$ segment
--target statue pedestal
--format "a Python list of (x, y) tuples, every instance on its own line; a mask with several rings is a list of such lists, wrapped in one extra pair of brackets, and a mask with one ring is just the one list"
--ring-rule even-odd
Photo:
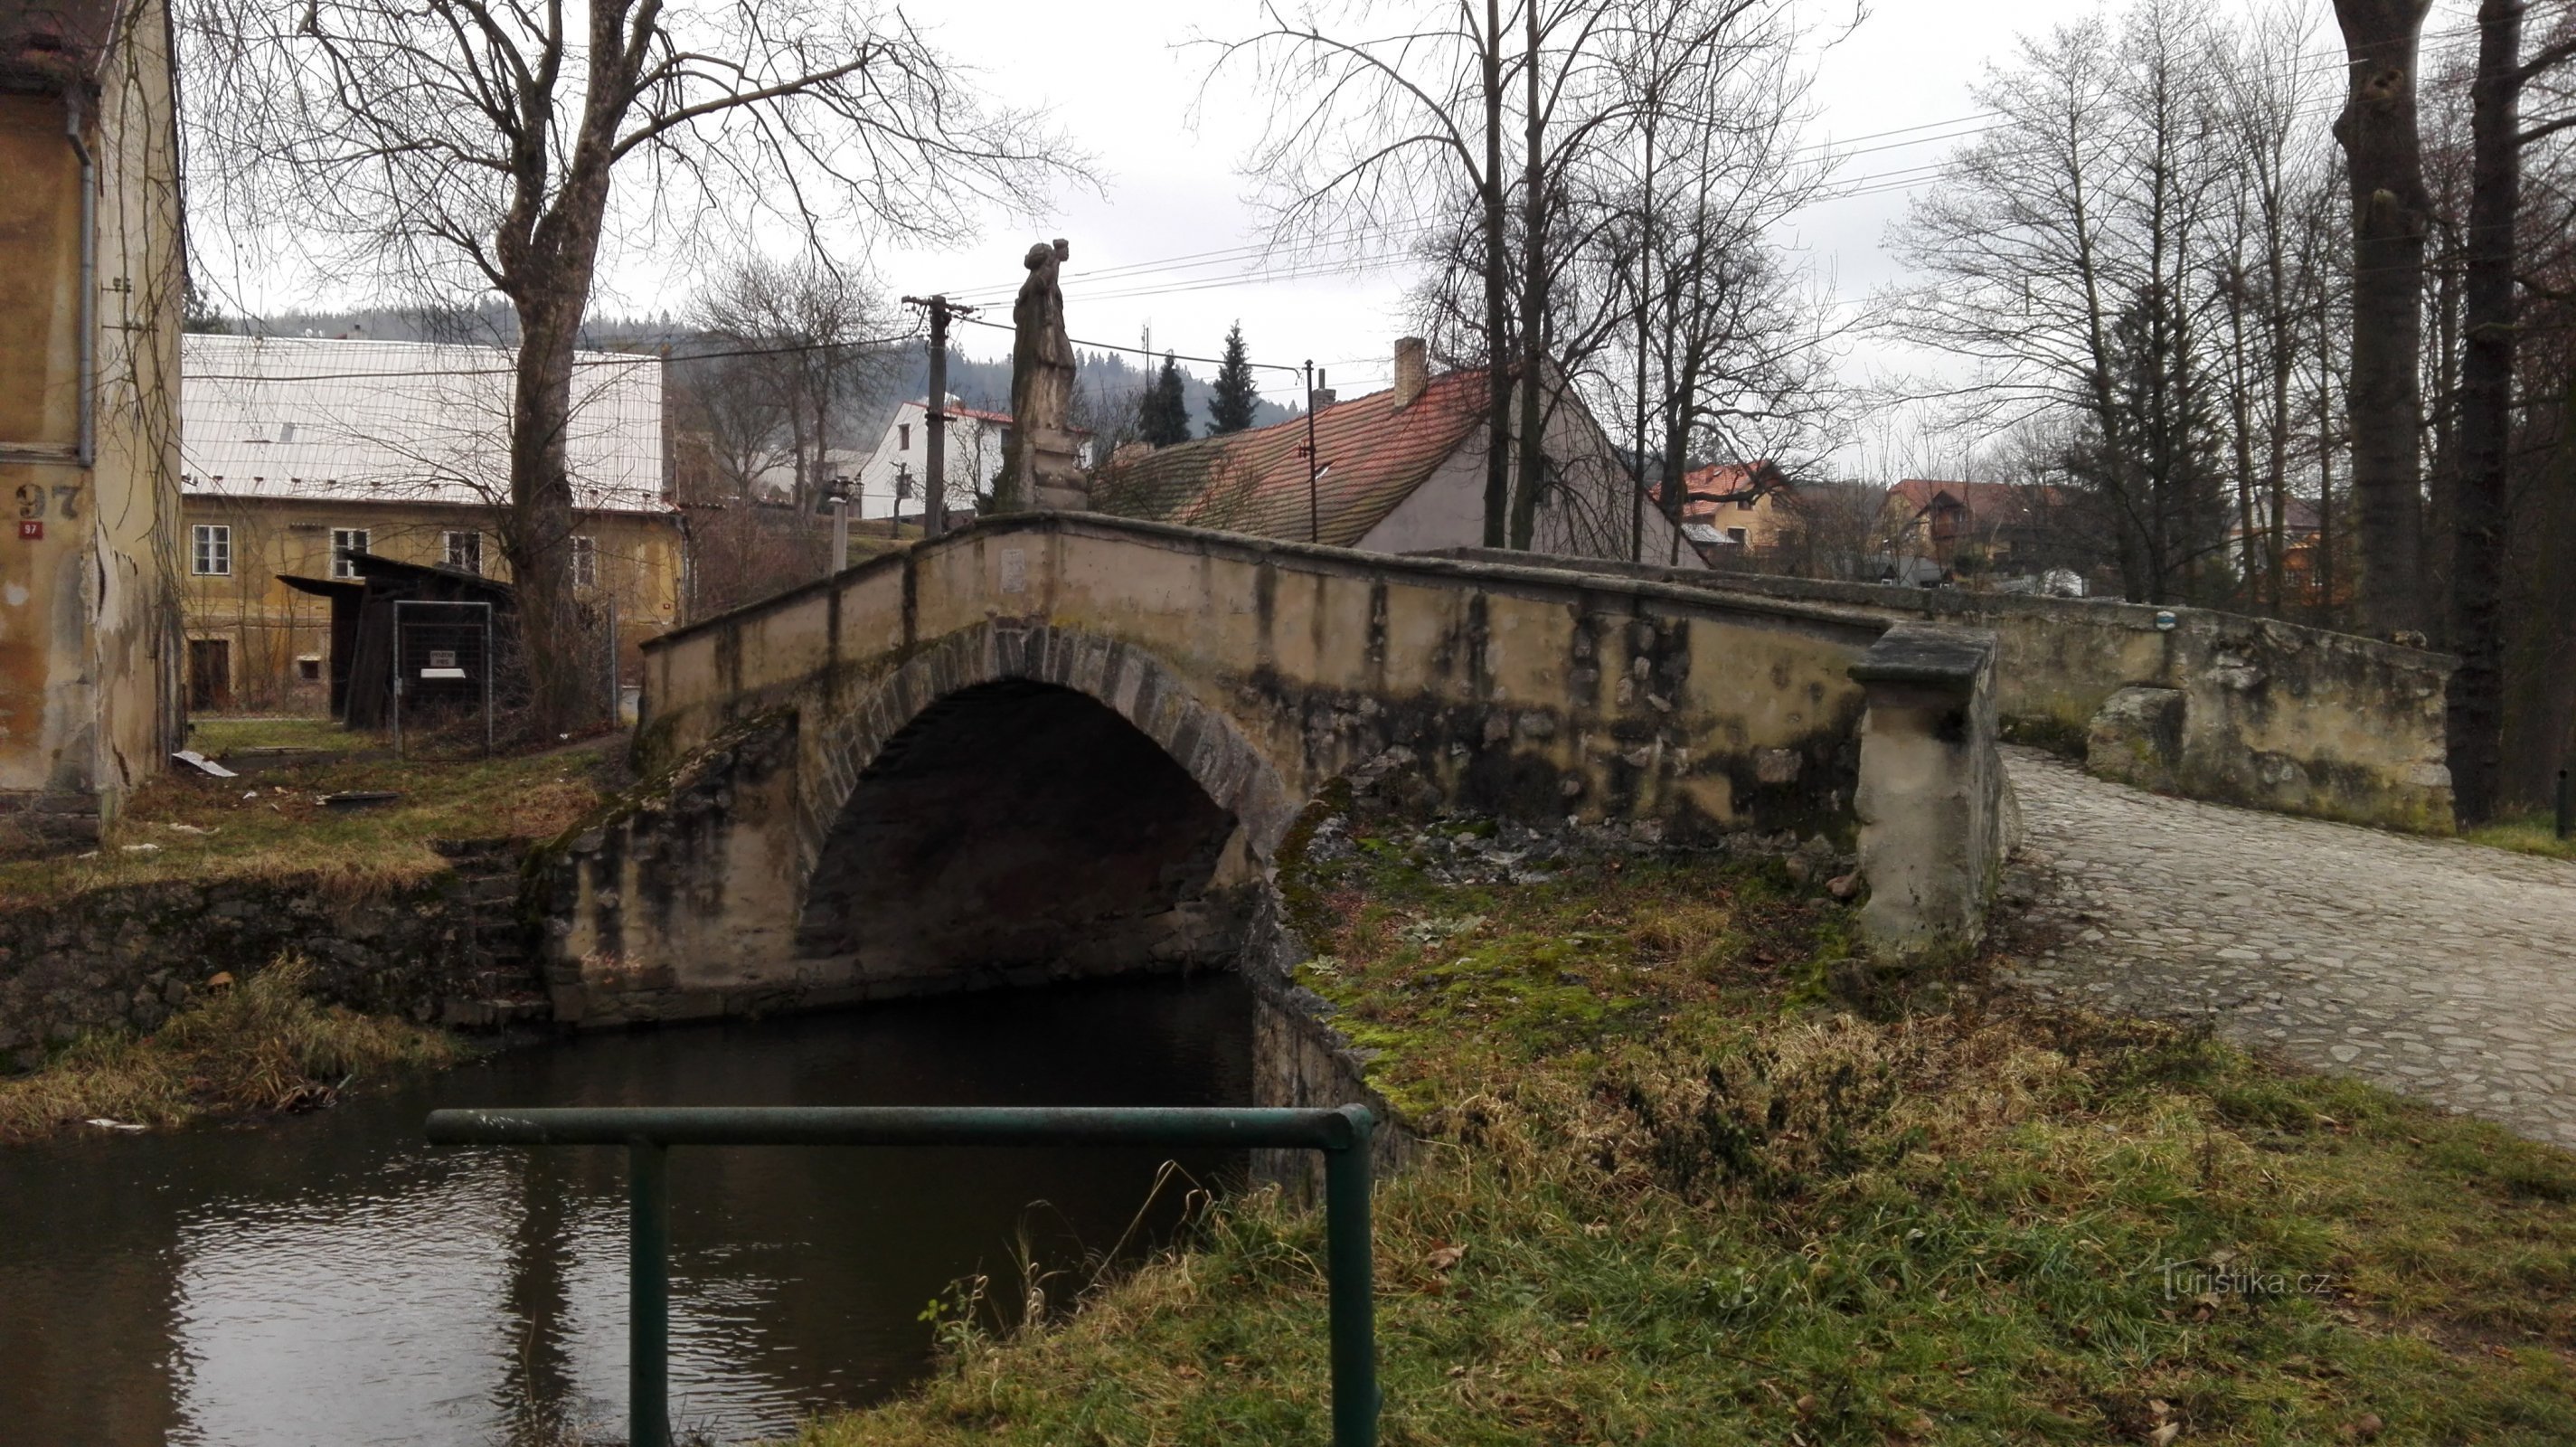
[(1089, 504), (1087, 481), (1080, 467), (1076, 435), (1058, 428), (1038, 427), (1029, 430), (1023, 455), (1026, 464), (1023, 476), (1028, 480), (1029, 507), (1044, 510), (1088, 510)]

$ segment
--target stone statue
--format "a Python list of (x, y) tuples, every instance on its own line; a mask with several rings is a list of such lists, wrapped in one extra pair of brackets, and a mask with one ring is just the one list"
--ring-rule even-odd
[(1059, 273), (1070, 252), (1066, 241), (1060, 238), (1032, 246), (1023, 262), (1029, 273), (1015, 301), (1012, 397), (1013, 436), (1007, 467), (1011, 495), (1004, 505), (1048, 509), (1082, 509), (1089, 501), (1069, 418), (1075, 378), (1075, 358), (1066, 328)]

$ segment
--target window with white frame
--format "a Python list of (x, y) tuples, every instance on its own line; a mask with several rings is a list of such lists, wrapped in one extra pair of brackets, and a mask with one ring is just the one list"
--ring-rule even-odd
[(191, 570), (193, 574), (211, 576), (229, 576), (232, 572), (232, 547), (231, 530), (228, 525), (195, 525), (192, 529)]
[(594, 537), (581, 535), (570, 537), (572, 582), (577, 587), (591, 587), (597, 584), (597, 551)]
[(352, 555), (369, 553), (370, 549), (370, 529), (335, 528), (331, 532), (330, 576), (337, 578), (354, 578), (360, 576)]
[(480, 574), (482, 569), (482, 535), (476, 531), (449, 531), (444, 534), (444, 561), (449, 568)]

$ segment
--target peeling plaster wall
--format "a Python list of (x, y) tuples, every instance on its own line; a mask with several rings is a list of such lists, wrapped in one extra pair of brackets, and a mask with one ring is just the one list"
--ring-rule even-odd
[[(164, 12), (152, 2), (119, 10), (115, 33), (68, 97), (59, 91), (0, 94), (0, 285), (0, 503), (10, 515), (0, 539), (0, 846), (53, 845), (93, 839), (133, 785), (159, 770), (179, 731), (175, 630), (177, 338), (180, 314), (177, 138)], [(76, 100), (95, 170), (96, 283), (87, 334), (94, 350), (94, 461), (79, 458), (82, 337), (80, 163), (65, 135), (65, 117)]]

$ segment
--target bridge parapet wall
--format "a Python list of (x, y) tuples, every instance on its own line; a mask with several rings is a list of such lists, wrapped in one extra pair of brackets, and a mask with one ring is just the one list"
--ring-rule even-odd
[(1682, 829), (1796, 829), (1848, 836), (1861, 693), (1846, 672), (1885, 628), (1867, 615), (1790, 603), (1722, 598), (1642, 580), (1569, 577), (1551, 570), (1396, 559), (1081, 515), (1039, 514), (997, 520), (648, 644), (648, 681), (638, 763), (648, 772), (675, 763), (734, 722), (771, 707), (834, 718), (862, 705), (908, 661), (973, 630), (1053, 629), (1148, 655), (1239, 728), (1297, 796), (1393, 747), (1405, 747), (1451, 801), (1497, 811), (1658, 818)]
[[(1555, 559), (1542, 564), (1623, 573), (1721, 592), (1856, 610), (1894, 622), (1917, 621), (1990, 631), (1998, 645), (1997, 702), (2008, 733), (2018, 728), (2083, 750), (2089, 771), (2159, 791), (2303, 815), (2436, 833), (2453, 828), (2443, 708), (2453, 657), (2327, 630), (2213, 610), (1803, 579)], [(1475, 558), (1516, 555), (1462, 549), (1441, 556)]]

